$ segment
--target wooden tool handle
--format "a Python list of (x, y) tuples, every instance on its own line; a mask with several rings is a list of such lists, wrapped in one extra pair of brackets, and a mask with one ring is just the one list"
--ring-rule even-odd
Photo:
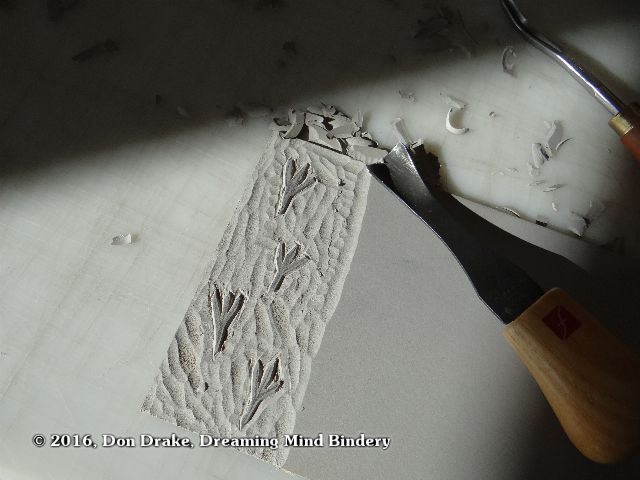
[(625, 146), (634, 156), (636, 160), (640, 161), (640, 125), (631, 130), (621, 137), (621, 141)]
[(624, 146), (632, 153), (636, 160), (640, 161), (640, 105), (634, 102), (628, 105), (618, 114), (611, 118), (609, 122), (610, 126), (618, 133)]
[(553, 289), (544, 295), (504, 329), (503, 334), (533, 376), (550, 404), (571, 441), (589, 459), (601, 463), (614, 463), (629, 455), (640, 446), (640, 358), (608, 332), (598, 321), (560, 289)]

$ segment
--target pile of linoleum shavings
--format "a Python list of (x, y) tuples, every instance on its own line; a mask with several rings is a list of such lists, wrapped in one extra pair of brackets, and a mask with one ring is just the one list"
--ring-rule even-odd
[(320, 145), (349, 156), (366, 164), (380, 163), (388, 151), (380, 148), (367, 131), (363, 130), (363, 115), (358, 111), (353, 119), (339, 111), (335, 107), (324, 104), (320, 107), (308, 107), (306, 111), (290, 110), (287, 118), (281, 119), (275, 118), (271, 128), (280, 132), (282, 137), (286, 139), (298, 138)]

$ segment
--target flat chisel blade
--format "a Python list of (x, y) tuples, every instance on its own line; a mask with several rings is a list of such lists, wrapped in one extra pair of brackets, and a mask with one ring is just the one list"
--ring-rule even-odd
[(427, 154), (421, 146), (410, 150), (404, 144), (398, 144), (384, 159), (383, 163), (370, 165), (369, 169), (372, 175), (400, 199), (437, 234), (455, 256), (466, 273), (477, 293), (486, 305), (506, 324), (515, 319), (544, 294), (543, 290), (520, 268), (499, 255), (489, 247), (479, 242), (472, 232), (454, 218), (443, 205), (443, 201), (458, 201), (439, 187), (438, 165), (437, 158), (431, 154)]

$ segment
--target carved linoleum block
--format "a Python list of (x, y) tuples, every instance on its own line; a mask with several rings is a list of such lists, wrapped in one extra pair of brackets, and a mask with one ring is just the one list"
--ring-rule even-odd
[[(364, 144), (375, 146), (368, 136), (359, 137), (361, 125), (353, 124), (354, 137), (332, 137), (330, 120), (319, 113), (296, 113), (315, 127), (325, 129), (332, 143), (312, 143), (306, 123), (298, 138), (288, 140), (282, 132), (275, 132), (217, 249), (212, 269), (201, 283), (169, 348), (156, 380), (143, 405), (143, 410), (194, 432), (223, 437), (281, 437), (294, 432), (296, 412), (300, 410), (311, 370), (311, 363), (319, 348), (325, 327), (336, 308), (353, 255), (364, 214), (370, 177), (365, 164), (346, 155), (351, 138), (360, 138)], [(285, 463), (288, 448), (242, 448), (246, 452), (277, 465)], [(351, 129), (348, 117), (329, 112), (340, 132)]]

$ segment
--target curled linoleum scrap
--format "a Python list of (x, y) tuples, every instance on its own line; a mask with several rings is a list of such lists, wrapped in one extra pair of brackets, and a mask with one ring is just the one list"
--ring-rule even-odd
[(187, 109), (183, 106), (178, 105), (176, 109), (177, 113), (184, 118), (191, 119), (193, 118)]
[(503, 50), (502, 57), (502, 62), (501, 60), (503, 72), (513, 76), (514, 73), (515, 62), (514, 60), (516, 56), (515, 50), (512, 46), (508, 46)]
[[(327, 120), (332, 130), (345, 126), (348, 126), (356, 131), (358, 129), (356, 124), (354, 120), (350, 118), (345, 115), (337, 114)], [(312, 114), (307, 113), (308, 116)]]
[[(328, 122), (331, 127), (330, 138), (349, 138), (356, 134), (360, 129), (354, 120), (350, 119), (347, 117), (340, 116), (333, 119)], [(316, 122), (317, 126), (321, 124)], [(308, 117), (311, 114), (307, 114)]]
[(355, 132), (355, 124), (347, 124), (341, 125), (333, 128), (330, 132), (330, 138), (348, 138), (352, 136)]
[(571, 137), (568, 137), (559, 142), (556, 148), (556, 151), (560, 149), (560, 147), (564, 145), (567, 141), (571, 140)]
[(606, 205), (602, 202), (598, 200), (590, 200), (590, 206), (587, 212), (586, 216), (588, 223), (590, 223), (597, 219), (606, 209)]
[(460, 43), (456, 42), (451, 44), (450, 51), (453, 51), (457, 50), (464, 54), (467, 59), (469, 59), (472, 57), (472, 53), (470, 49), (463, 43)]
[(288, 120), (278, 117), (274, 117), (276, 118), (273, 118), (269, 128), (274, 131), (277, 131), (280, 132), (282, 136), (290, 127)]
[[(571, 211), (571, 217), (567, 226), (567, 229), (579, 237), (582, 237), (587, 229), (606, 209), (606, 205), (598, 200), (593, 200), (589, 202), (589, 208), (585, 214), (583, 214)], [(551, 205), (555, 211), (558, 211), (557, 205), (553, 202)]]
[(239, 107), (235, 107), (229, 111), (225, 114), (224, 119), (229, 127), (234, 127), (243, 126), (245, 118), (245, 114)]
[(548, 159), (548, 157), (541, 143), (533, 143), (532, 146), (532, 154), (528, 164), (529, 169), (529, 173), (531, 176), (539, 174), (539, 170)]
[(445, 94), (441, 92), (440, 96), (447, 105), (452, 108), (457, 109), (463, 109), (466, 107), (466, 103), (460, 100), (449, 95)]
[(457, 135), (466, 133), (470, 130), (465, 127), (461, 128), (455, 127), (452, 123), (452, 118), (459, 110), (452, 107), (448, 111), (445, 124), (447, 130), (451, 133)]
[(543, 180), (537, 180), (529, 183), (528, 186), (539, 186), (543, 184), (547, 183), (547, 180), (541, 179)]
[(355, 159), (369, 165), (382, 162), (383, 158), (387, 155), (387, 151), (382, 149), (370, 146), (356, 145), (349, 145), (347, 148), (347, 153)]
[(330, 117), (336, 114), (337, 112), (336, 108), (332, 105), (324, 104), (326, 103), (321, 103), (321, 107), (313, 107), (315, 106), (308, 107), (308, 111), (327, 117)]
[(521, 215), (515, 210), (511, 208), (507, 207), (501, 207), (502, 209), (503, 210), (519, 218), (521, 218)]
[(283, 133), (283, 138), (288, 139), (297, 137), (305, 124), (305, 113), (292, 110), (289, 113), (290, 127)]
[(312, 105), (307, 107), (307, 113), (311, 113), (320, 116), (324, 116), (323, 110), (323, 106)]
[[(416, 140), (411, 142), (410, 145), (410, 149), (414, 150), (417, 148), (425, 148), (426, 151), (426, 149), (424, 145), (424, 140), (423, 138), (419, 138)], [(444, 164), (443, 163), (439, 163), (440, 166), (444, 166)]]
[(349, 145), (356, 146), (354, 145), (363, 146), (373, 146), (374, 142), (370, 139), (360, 136), (354, 136), (356, 137), (351, 137), (346, 139), (346, 142), (349, 147)]
[(336, 108), (332, 105), (330, 105), (322, 103), (322, 112), (325, 116), (329, 117), (334, 115), (339, 114), (339, 113)]
[(120, 234), (116, 236), (115, 235), (112, 239), (111, 245), (117, 245), (115, 246), (123, 245), (127, 245), (132, 243), (132, 235), (131, 233), (127, 233), (125, 234)]
[(504, 176), (506, 175), (505, 171), (509, 173), (517, 173), (520, 171), (516, 168), (512, 167), (509, 167), (504, 170), (499, 170), (493, 171), (492, 170), (491, 175), (495, 175)]
[(546, 162), (556, 154), (559, 149), (569, 138), (562, 139), (562, 129), (559, 121), (544, 122), (548, 129), (543, 143), (536, 142), (532, 144), (532, 153), (528, 164), (528, 168), (530, 176), (538, 175), (541, 168), (544, 164)]
[(592, 200), (587, 211), (584, 215), (572, 211), (570, 221), (567, 227), (570, 231), (579, 237), (583, 236), (586, 230), (606, 209), (606, 205), (598, 200)]
[(547, 217), (540, 215), (538, 215), (535, 221), (536, 224), (541, 226), (545, 227), (548, 225), (549, 221)]
[(308, 126), (313, 124), (323, 126), (325, 121), (325, 117), (322, 115), (314, 113), (307, 111), (305, 114), (305, 124)]
[(587, 222), (585, 218), (579, 215), (572, 212), (571, 219), (567, 228), (578, 237), (582, 237), (587, 227)]
[(372, 140), (372, 138), (368, 131), (362, 130), (359, 132), (359, 136), (363, 138), (365, 138), (369, 140)]
[(416, 98), (414, 93), (410, 91), (402, 90), (402, 89), (398, 91), (398, 92), (401, 98), (406, 101), (411, 103), (415, 103), (416, 102)]
[(342, 146), (338, 139), (329, 136), (330, 132), (318, 125), (312, 125), (308, 125), (309, 137), (309, 141), (315, 143), (320, 144), (335, 150), (342, 151)]
[(561, 125), (558, 121), (554, 121), (550, 123), (546, 122), (545, 123), (548, 129), (545, 138), (545, 142), (543, 146), (548, 157), (552, 157), (557, 151), (562, 142), (562, 130)]
[(364, 121), (363, 111), (359, 110), (356, 113), (356, 114), (353, 119), (354, 122), (358, 128), (359, 129), (361, 129), (363, 125)]
[(408, 146), (411, 142), (408, 135), (407, 135), (405, 126), (402, 118), (396, 118), (390, 122), (391, 127), (394, 134), (398, 142)]

